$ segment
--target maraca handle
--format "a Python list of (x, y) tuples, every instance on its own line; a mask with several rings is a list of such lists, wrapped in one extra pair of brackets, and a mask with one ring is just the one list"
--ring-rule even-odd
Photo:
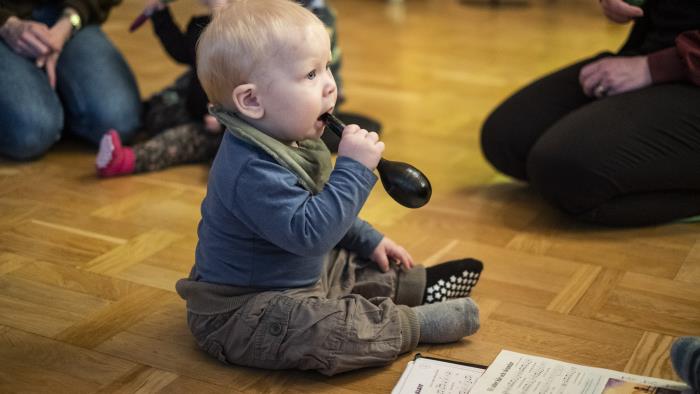
[[(418, 208), (426, 204), (430, 199), (432, 192), (432, 188), (428, 179), (420, 170), (406, 163), (398, 162), (394, 162), (380, 158), (377, 167), (382, 184), (389, 195), (400, 204), (409, 208)], [(332, 114), (328, 113), (321, 116), (321, 120), (325, 122), (328, 128), (337, 135), (342, 138), (342, 133), (345, 125)]]
[[(335, 134), (340, 138), (342, 138), (342, 134), (344, 129), (346, 125), (336, 117), (329, 113), (322, 115), (323, 120), (326, 122), (326, 126)], [(380, 167), (385, 163), (385, 160), (381, 157), (377, 166), (378, 171), (381, 171)]]
[(345, 129), (345, 124), (336, 117), (329, 113), (322, 115), (321, 117), (324, 122), (326, 122), (326, 126), (335, 134), (340, 138), (342, 138), (342, 134), (344, 127)]

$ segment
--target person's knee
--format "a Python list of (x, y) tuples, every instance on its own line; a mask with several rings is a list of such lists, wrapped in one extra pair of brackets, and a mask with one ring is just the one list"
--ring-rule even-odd
[(47, 111), (40, 114), (34, 114), (27, 112), (15, 117), (13, 121), (5, 125), (7, 128), (4, 133), (1, 153), (10, 158), (16, 160), (30, 160), (35, 159), (46, 153), (51, 146), (60, 139), (61, 132), (63, 125), (63, 117), (61, 112), (55, 112)]
[(606, 200), (608, 193), (605, 178), (594, 169), (595, 163), (587, 160), (582, 155), (571, 152), (574, 147), (555, 149), (544, 149), (536, 144), (531, 151), (527, 161), (527, 176), (531, 184), (542, 196), (547, 201), (569, 214), (574, 215), (581, 215), (593, 209)]
[(113, 128), (118, 129), (122, 138), (131, 136), (140, 125), (140, 120), (142, 104), (140, 100), (128, 92), (124, 92), (119, 96), (115, 95), (108, 103), (110, 107), (109, 109), (104, 108), (99, 111), (101, 117), (100, 121), (105, 124), (114, 124)]
[(98, 109), (97, 113), (98, 117), (97, 121), (104, 125), (113, 125), (109, 127), (117, 129), (122, 137), (126, 139), (132, 135), (140, 125), (141, 108), (142, 106), (141, 102), (129, 92), (123, 92), (122, 94), (111, 97), (109, 101), (105, 102), (106, 105)]
[(518, 179), (524, 180), (526, 175), (524, 170), (525, 164), (522, 159), (518, 158), (513, 148), (513, 125), (504, 112), (503, 108), (499, 107), (491, 113), (482, 126), (480, 138), (481, 148), (483, 154), (487, 161), (497, 170), (505, 174)]
[[(129, 140), (140, 126), (141, 121), (142, 103), (136, 82), (130, 70), (119, 53), (97, 28), (85, 28), (72, 41), (72, 45), (68, 54), (62, 57), (65, 69), (63, 77), (67, 81), (66, 86), (71, 88), (64, 95), (64, 105), (67, 109), (68, 119), (67, 123), (71, 131), (97, 145), (104, 133), (111, 129), (117, 130), (125, 142)], [(91, 74), (85, 76), (87, 64), (83, 61), (88, 56), (98, 58), (89, 64), (90, 69), (98, 69), (104, 71), (97, 75)]]
[(123, 141), (128, 142), (136, 132), (140, 125), (141, 102), (137, 100), (133, 100), (133, 97), (127, 97), (124, 95), (120, 97), (112, 97), (102, 102), (98, 103), (84, 113), (77, 115), (77, 120), (70, 123), (73, 131), (87, 139), (93, 143), (98, 144), (101, 138), (108, 130), (113, 129), (117, 131)]

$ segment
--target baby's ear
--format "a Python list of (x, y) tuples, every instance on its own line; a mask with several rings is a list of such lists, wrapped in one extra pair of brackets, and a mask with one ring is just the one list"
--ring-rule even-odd
[(263, 117), (264, 113), (264, 109), (257, 95), (257, 87), (251, 83), (247, 83), (235, 87), (232, 93), (232, 101), (238, 113), (252, 119), (259, 119)]

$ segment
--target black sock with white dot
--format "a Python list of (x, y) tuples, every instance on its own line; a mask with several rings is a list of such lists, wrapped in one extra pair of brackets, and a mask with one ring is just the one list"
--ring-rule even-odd
[(469, 258), (467, 259), (455, 260), (446, 262), (426, 269), (426, 291), (424, 295), (423, 302), (425, 304), (435, 303), (457, 298), (468, 297), (477, 283), (484, 265), (480, 261)]

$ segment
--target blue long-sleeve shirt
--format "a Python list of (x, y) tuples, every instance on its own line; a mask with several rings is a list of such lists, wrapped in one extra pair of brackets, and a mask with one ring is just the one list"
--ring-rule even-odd
[(310, 286), (319, 279), (325, 256), (336, 245), (368, 257), (384, 236), (357, 217), (377, 179), (370, 170), (358, 162), (346, 157), (339, 157), (327, 183), (320, 193), (313, 195), (299, 185), (295, 174), (279, 164), (263, 150), (244, 142), (227, 132), (210, 171), (207, 194), (201, 208), (202, 217), (198, 229), (199, 241), (197, 246), (194, 276), (197, 280), (240, 287), (261, 288), (288, 288)]

